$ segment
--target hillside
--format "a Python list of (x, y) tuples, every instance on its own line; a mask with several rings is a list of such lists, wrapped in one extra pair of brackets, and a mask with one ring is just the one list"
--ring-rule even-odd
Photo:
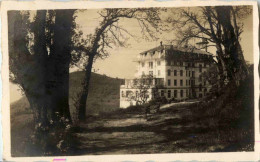
[[(87, 101), (87, 111), (89, 114), (93, 114), (98, 113), (102, 111), (106, 112), (109, 111), (119, 108), (119, 93), (120, 85), (123, 81), (122, 79), (112, 78), (107, 76), (94, 73), (92, 73), (90, 84), (89, 97)], [(79, 92), (81, 89), (81, 82), (84, 76), (84, 72), (78, 71), (80, 72), (76, 72), (70, 73), (70, 104), (73, 108), (72, 107), (72, 112), (74, 107), (73, 102), (72, 98), (74, 97), (75, 99), (75, 94)], [(26, 97), (22, 97), (22, 98), (15, 102), (11, 104), (11, 114), (15, 115), (20, 114), (26, 112), (30, 113), (29, 104), (27, 100)]]
[[(92, 73), (91, 84), (89, 93), (89, 97), (87, 103), (87, 115), (97, 114), (100, 112), (107, 112), (113, 110), (119, 109), (119, 94), (120, 84), (122, 81), (122, 79), (111, 78), (103, 75), (95, 74), (97, 73)], [(31, 151), (26, 153), (25, 145), (26, 143), (21, 144), (21, 142), (28, 138), (32, 133), (34, 127), (33, 122), (33, 115), (26, 97), (22, 97), (22, 98), (15, 102), (11, 104), (10, 108), (11, 118), (11, 140), (12, 150), (11, 152), (13, 156), (22, 156), (25, 154), (35, 154)], [(83, 72), (74, 72), (70, 74), (70, 107), (73, 116), (76, 108), (73, 105), (73, 97), (80, 89), (81, 84), (80, 83), (83, 78), (84, 74)]]
[[(87, 102), (87, 115), (90, 115), (97, 114), (100, 112), (105, 112), (117, 109), (119, 108), (119, 100), (120, 84), (121, 84), (123, 80), (122, 79), (112, 78), (107, 76), (94, 73), (92, 73), (90, 84), (89, 94)], [(79, 93), (82, 87), (80, 86), (84, 76), (84, 72), (78, 71), (80, 72), (74, 72), (70, 74), (70, 103), (71, 111), (73, 114), (74, 106), (73, 98), (75, 98), (76, 94)]]

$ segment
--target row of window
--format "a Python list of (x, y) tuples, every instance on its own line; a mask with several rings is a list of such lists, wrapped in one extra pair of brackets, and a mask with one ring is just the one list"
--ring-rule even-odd
[[(189, 77), (195, 77), (195, 71), (186, 71), (186, 76)], [(170, 76), (171, 76), (171, 71), (169, 68), (167, 71), (167, 75)], [(178, 71), (176, 70), (172, 71), (174, 72), (174, 76), (177, 76)], [(161, 75), (161, 71), (159, 70), (158, 69), (158, 74), (156, 75), (160, 76)], [(183, 76), (183, 70), (180, 70), (180, 76)], [(149, 74), (152, 75), (153, 75), (153, 71), (149, 71)], [(144, 71), (143, 70), (142, 75), (145, 75)]]
[[(181, 89), (181, 91), (180, 89), (178, 93), (178, 90), (172, 90), (167, 90), (167, 96), (168, 98), (175, 97), (173, 98), (178, 98), (179, 94), (181, 99), (183, 96), (184, 98), (184, 90)], [(133, 98), (134, 92), (130, 91), (126, 91), (126, 92), (125, 94), (123, 90), (121, 93), (122, 98), (123, 97), (130, 97), (132, 96)], [(186, 89), (186, 97), (189, 97), (189, 91), (190, 90)], [(163, 90), (161, 90), (161, 96), (165, 96), (165, 91)], [(204, 90), (204, 95), (206, 95), (207, 91), (206, 87)], [(137, 90), (135, 93), (135, 96), (138, 96), (139, 94), (139, 93)], [(146, 94), (147, 98), (149, 98), (149, 96), (150, 95)], [(172, 95), (172, 91), (173, 91), (173, 97)], [(201, 92), (201, 88), (200, 87), (200, 92)], [(203, 95), (201, 93), (200, 93), (200, 95)], [(203, 96), (201, 96), (199, 96), (201, 97)]]
[[(167, 66), (174, 65), (178, 65), (183, 66), (183, 62), (177, 63), (179, 62), (172, 64), (167, 63)], [(187, 67), (195, 67), (195, 63), (188, 63)], [(148, 62), (149, 68), (153, 68), (153, 62)], [(161, 65), (161, 61), (158, 61), (156, 62), (158, 67), (159, 66)], [(199, 68), (201, 72), (202, 70), (202, 64), (199, 64)], [(144, 61), (143, 63), (142, 61), (141, 66), (144, 67), (145, 65)], [(208, 64), (204, 63), (204, 67), (206, 67), (206, 65)]]
[[(154, 69), (153, 68), (154, 63), (152, 62), (148, 62), (148, 65), (150, 69)], [(161, 65), (161, 61), (157, 61), (157, 66), (160, 66)], [(144, 61), (143, 63), (142, 61), (141, 66), (144, 67), (145, 65)]]
[[(138, 91), (134, 91), (136, 92), (129, 90), (125, 91), (127, 92), (121, 91), (121, 95), (122, 97), (126, 97), (135, 98), (134, 96), (137, 96), (135, 97), (139, 96), (140, 92)], [(150, 97), (148, 93), (144, 95), (147, 97), (148, 99)]]
[[(158, 52), (163, 53), (164, 52), (163, 48), (160, 52), (159, 50)], [(147, 56), (148, 52), (147, 52), (143, 55), (146, 56)], [(153, 51), (152, 54), (154, 55), (156, 51)]]
[[(178, 96), (181, 98), (185, 97), (184, 96), (184, 90), (180, 89), (182, 90), (179, 90), (179, 93), (178, 90), (172, 90), (167, 90), (167, 98), (173, 98), (171, 97), (178, 98)], [(189, 97), (189, 91), (190, 90), (186, 89), (186, 97)], [(165, 96), (165, 91), (163, 90), (161, 90), (161, 96)], [(206, 87), (204, 90), (204, 95), (206, 95), (207, 91)], [(199, 97), (201, 98), (202, 97), (202, 93), (199, 93)], [(173, 91), (173, 97), (172, 95), (172, 91)]]
[[(183, 66), (184, 64), (184, 62), (172, 61), (168, 60), (167, 62), (167, 66)], [(186, 63), (186, 66), (189, 67), (195, 67), (195, 63), (193, 62), (191, 63)], [(207, 63), (200, 63), (199, 65), (199, 69), (200, 67), (201, 69), (203, 64), (205, 68), (207, 65)]]
[[(178, 90), (173, 90), (173, 97), (172, 94), (172, 90), (167, 90), (167, 97), (170, 98), (172, 97), (177, 98), (178, 96)], [(180, 92), (179, 93), (181, 98), (184, 97), (184, 90), (180, 90)], [(165, 94), (164, 90), (161, 90), (161, 96), (165, 96), (165, 95), (164, 92)], [(188, 97), (188, 90), (186, 90), (186, 97)]]
[[(186, 86), (195, 85), (195, 80), (186, 80)], [(178, 85), (177, 82), (179, 80), (175, 79), (174, 80), (174, 86), (177, 86)], [(167, 85), (170, 86), (171, 86), (171, 79), (168, 79)], [(178, 82), (180, 82), (180, 86), (183, 86), (183, 80), (182, 79)], [(206, 82), (203, 83), (206, 84)]]
[[(186, 76), (188, 77), (193, 76), (191, 77), (195, 77), (195, 71), (186, 71)], [(169, 68), (167, 71), (167, 75), (170, 76), (171, 76), (171, 71)], [(173, 71), (174, 74), (172, 75), (177, 76), (178, 71), (176, 70)], [(183, 77), (183, 70), (181, 70), (179, 72), (181, 77), (182, 75)]]

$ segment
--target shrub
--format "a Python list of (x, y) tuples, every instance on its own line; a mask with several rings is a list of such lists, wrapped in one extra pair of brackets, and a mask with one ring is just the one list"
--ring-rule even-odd
[(59, 113), (56, 113), (56, 121), (50, 120), (48, 124), (38, 123), (36, 124), (34, 133), (31, 137), (32, 147), (39, 148), (40, 148), (41, 154), (45, 156), (58, 155), (65, 155), (72, 150), (74, 144), (76, 140), (75, 139), (72, 135), (72, 134), (71, 130), (72, 126), (69, 120), (64, 117), (60, 116), (59, 117)]

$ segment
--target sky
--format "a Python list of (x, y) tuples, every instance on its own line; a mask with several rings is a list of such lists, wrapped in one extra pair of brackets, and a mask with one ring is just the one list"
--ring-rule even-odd
[[(94, 69), (99, 71), (96, 73), (105, 74), (111, 77), (127, 78), (130, 79), (134, 77), (136, 63), (132, 61), (137, 57), (140, 52), (159, 46), (161, 40), (165, 44), (167, 44), (167, 41), (175, 38), (174, 32), (168, 33), (164, 32), (166, 33), (159, 35), (160, 39), (156, 41), (148, 41), (141, 39), (137, 39), (131, 38), (127, 41), (131, 46), (126, 48), (122, 47), (116, 47), (110, 50), (110, 55), (108, 58), (101, 60), (97, 60), (94, 64)], [(241, 45), (244, 52), (244, 56), (246, 61), (253, 63), (253, 26), (252, 22), (253, 18), (251, 14), (243, 20), (244, 26), (244, 31), (241, 36)], [(99, 15), (97, 14), (97, 10), (86, 10), (86, 11), (78, 13), (78, 17), (75, 21), (81, 26), (83, 33), (87, 34), (88, 33), (93, 33), (95, 28), (98, 26), (98, 22), (100, 19)], [(120, 19), (119, 24), (123, 26), (127, 30), (139, 38), (142, 37), (142, 34), (139, 26), (136, 20), (130, 19)], [(209, 52), (215, 54), (215, 49), (210, 47)]]
[[(119, 19), (118, 25), (124, 27), (127, 31), (136, 37), (129, 37), (127, 43), (130, 45), (126, 47), (114, 47), (108, 50), (110, 54), (107, 58), (103, 59), (99, 59), (94, 63), (93, 68), (97, 73), (106, 75), (112, 77), (124, 78), (129, 79), (133, 78), (136, 70), (136, 63), (132, 61), (137, 57), (138, 54), (144, 51), (154, 47), (159, 46), (161, 40), (164, 44), (168, 44), (167, 42), (175, 38), (175, 31), (168, 33), (165, 32), (157, 35), (160, 39), (156, 41), (147, 41), (142, 39), (142, 35), (141, 30), (137, 21), (132, 19)], [(76, 13), (77, 15), (76, 22), (81, 30), (82, 30), (84, 35), (93, 34), (95, 30), (99, 25), (101, 18), (98, 14), (99, 10), (84, 10)], [(241, 36), (241, 45), (244, 52), (244, 56), (246, 61), (253, 63), (253, 23), (253, 17), (254, 16), (250, 15), (243, 20), (244, 26), (244, 31)], [(10, 88), (11, 98), (11, 102), (18, 100), (22, 96), (17, 86), (11, 83)], [(215, 48), (209, 48), (209, 52), (215, 54)], [(76, 68), (71, 68), (71, 72), (79, 70)]]

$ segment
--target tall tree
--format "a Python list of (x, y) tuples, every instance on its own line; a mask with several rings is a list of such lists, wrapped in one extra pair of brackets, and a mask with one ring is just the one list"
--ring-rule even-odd
[(57, 112), (70, 120), (70, 116), (68, 102), (68, 95), (69, 67), (71, 55), (71, 40), (74, 24), (73, 19), (74, 10), (58, 11), (52, 11), (48, 12), (45, 10), (38, 10), (34, 19), (31, 23), (30, 18), (30, 12), (8, 11), (8, 20), (9, 24), (8, 28), (9, 50), (10, 80), (20, 86), (27, 98), (34, 113), (35, 123), (47, 123), (48, 116), (47, 109), (52, 114), (51, 119), (55, 118), (54, 112)]
[(102, 19), (99, 25), (96, 29), (94, 34), (89, 36), (81, 45), (81, 49), (87, 58), (84, 68), (85, 72), (85, 77), (82, 84), (83, 88), (79, 100), (78, 108), (79, 114), (78, 112), (78, 117), (80, 121), (84, 121), (86, 116), (86, 104), (88, 96), (89, 85), (91, 76), (91, 72), (93, 65), (94, 60), (97, 58), (104, 57), (108, 56), (107, 48), (112, 48), (110, 45), (117, 44), (123, 47), (125, 43), (123, 38), (122, 40), (123, 35), (128, 35), (132, 36), (127, 30), (120, 26), (116, 23), (121, 19), (125, 18), (132, 19), (136, 19), (139, 23), (145, 38), (155, 38), (153, 34), (154, 30), (150, 29), (152, 28), (157, 29), (159, 24), (160, 19), (159, 14), (159, 10), (154, 8), (136, 9), (124, 9), (118, 8), (120, 9), (104, 9), (99, 13)]
[(172, 23), (174, 28), (179, 32), (180, 43), (186, 42), (192, 39), (203, 39), (210, 43), (206, 46), (214, 46), (216, 50), (219, 71), (223, 74), (226, 70), (229, 80), (239, 85), (240, 81), (244, 79), (248, 74), (248, 72), (243, 55), (240, 43), (240, 36), (243, 31), (242, 29), (243, 25), (241, 21), (244, 17), (251, 13), (251, 9), (250, 6), (215, 6), (213, 7), (187, 8), (183, 8), (175, 10), (174, 15), (168, 19), (168, 22)]

